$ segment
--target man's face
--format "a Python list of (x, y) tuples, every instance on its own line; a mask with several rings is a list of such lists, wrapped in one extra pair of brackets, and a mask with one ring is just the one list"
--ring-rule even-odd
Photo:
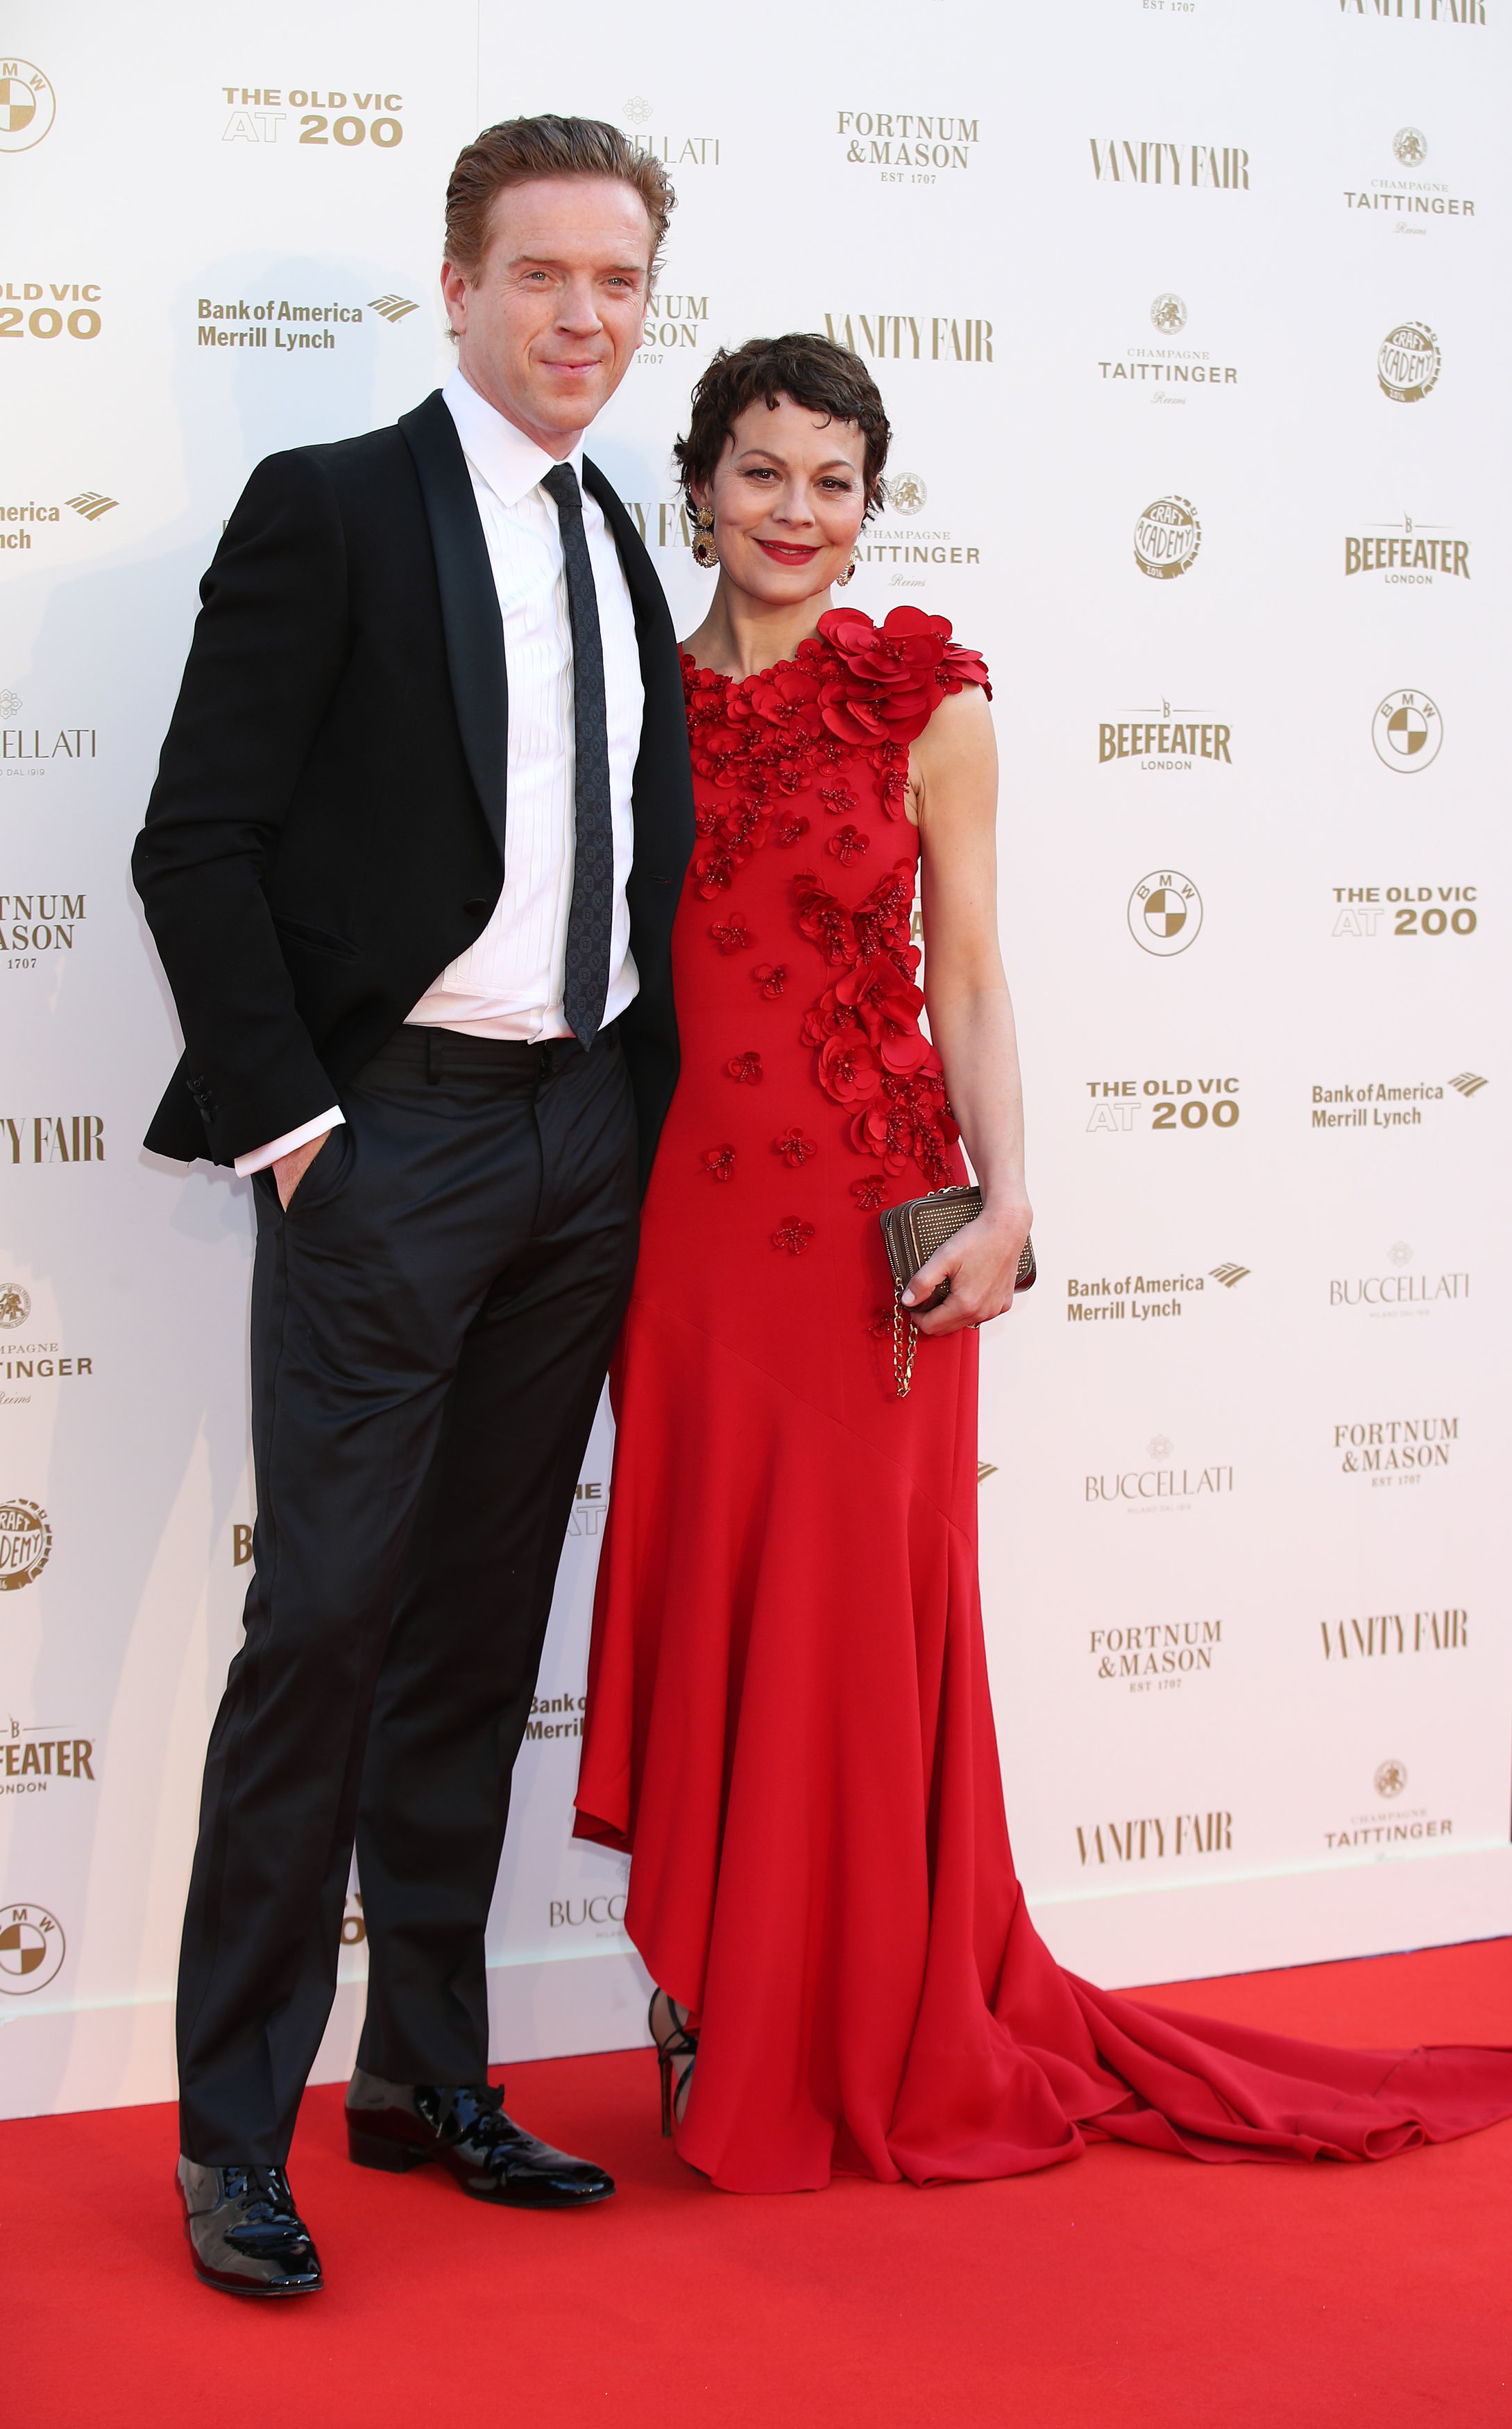
[(652, 232), (645, 207), (633, 187), (616, 177), (545, 177), (506, 188), (493, 206), (490, 238), (476, 284), (469, 284), (451, 263), (442, 264), (443, 297), (458, 342), (460, 369), (476, 391), (550, 454), (564, 459), (618, 386), (641, 339), (648, 301)]

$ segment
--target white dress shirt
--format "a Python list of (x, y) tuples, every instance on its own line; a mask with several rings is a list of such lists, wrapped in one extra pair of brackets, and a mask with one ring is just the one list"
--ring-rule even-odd
[[(538, 486), (556, 461), (499, 413), (453, 368), (441, 391), (458, 430), (477, 501), (502, 619), (508, 690), (506, 859), (502, 890), (486, 927), (474, 944), (445, 967), (407, 1016), (407, 1023), (531, 1043), (571, 1034), (562, 1007), (575, 837), (572, 658), (566, 572), (555, 504)], [(632, 787), (643, 720), (644, 697), (632, 600), (616, 546), (597, 502), (583, 492), (583, 525), (597, 597), (604, 668), (615, 882), (605, 1025), (623, 1011), (637, 992), (626, 890), (633, 856)], [(238, 1175), (254, 1173), (343, 1121), (335, 1107), (299, 1129), (235, 1159)], [(582, 485), (582, 441), (567, 459)]]

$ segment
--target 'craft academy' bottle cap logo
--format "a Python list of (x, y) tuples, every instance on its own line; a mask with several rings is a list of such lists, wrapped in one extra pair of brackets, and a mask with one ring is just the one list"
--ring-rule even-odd
[(1134, 549), (1136, 561), (1142, 572), (1153, 579), (1170, 579), (1184, 574), (1195, 561), (1200, 545), (1201, 534), (1197, 515), (1190, 501), (1175, 494), (1155, 500), (1141, 515), (1135, 529)]
[(0, 1592), (20, 1589), (35, 1581), (45, 1565), (51, 1550), (51, 1530), (44, 1511), (32, 1500), (16, 1498), (0, 1504)]
[(0, 1907), (0, 1994), (24, 1995), (41, 1990), (55, 1977), (65, 1955), (65, 1936), (59, 1924), (50, 1912), (34, 1904), (8, 1904)]
[(1411, 404), (1421, 401), (1433, 389), (1440, 371), (1440, 353), (1437, 338), (1424, 322), (1409, 322), (1395, 326), (1384, 339), (1377, 354), (1378, 384), (1389, 401)]
[(18, 153), (40, 143), (51, 129), (56, 113), (56, 97), (48, 77), (31, 62), (23, 59), (0, 57), (0, 151)]
[(1177, 870), (1154, 871), (1140, 882), (1129, 898), (1127, 916), (1130, 933), (1143, 950), (1164, 958), (1183, 951), (1196, 939), (1203, 920), (1202, 900), (1193, 883)]
[(1422, 691), (1404, 689), (1389, 693), (1374, 712), (1372, 730), (1373, 745), (1380, 759), (1395, 772), (1416, 772), (1430, 765), (1437, 755), (1442, 741), (1442, 719), (1434, 702)]

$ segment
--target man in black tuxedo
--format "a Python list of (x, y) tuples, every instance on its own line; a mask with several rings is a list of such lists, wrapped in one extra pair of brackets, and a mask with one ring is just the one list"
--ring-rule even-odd
[(251, 1312), (256, 1570), (208, 1754), (179, 1973), (180, 2184), (196, 2272), (210, 2285), (260, 2295), (314, 2290), (321, 2272), (284, 2171), (300, 2098), (328, 2016), (354, 1837), (370, 1955), (367, 2020), (346, 2110), (353, 2158), (398, 2172), (435, 2158), (484, 2200), (572, 2207), (613, 2192), (610, 2177), (514, 2125), (488, 2082), (484, 1934), (572, 1493), (633, 1269), (639, 1200), (679, 1068), (668, 940), (694, 826), (679, 659), (666, 600), (632, 521), (581, 441), (632, 360), (672, 197), (660, 169), (602, 123), (541, 117), (487, 129), (452, 172), (442, 288), (460, 355), (447, 385), (389, 430), (271, 457), (255, 471), (218, 549), (132, 870), (177, 1004), (187, 1050), (146, 1137), (152, 1150), (254, 1173), (258, 1231)]

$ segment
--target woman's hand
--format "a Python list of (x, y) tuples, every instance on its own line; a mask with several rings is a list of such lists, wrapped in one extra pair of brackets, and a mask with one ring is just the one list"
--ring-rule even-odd
[[(1015, 1203), (993, 1206), (955, 1234), (920, 1269), (905, 1288), (902, 1303), (922, 1335), (933, 1337), (985, 1323), (1011, 1309), (1018, 1262), (1033, 1218), (1028, 1203), (1022, 1199)], [(948, 1277), (951, 1294), (932, 1312), (922, 1313), (935, 1289)]]

